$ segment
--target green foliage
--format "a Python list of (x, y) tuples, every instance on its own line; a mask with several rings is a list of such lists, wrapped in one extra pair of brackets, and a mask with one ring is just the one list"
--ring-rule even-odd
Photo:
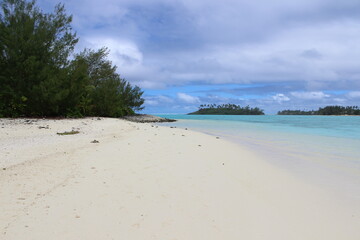
[(143, 93), (138, 86), (132, 87), (130, 83), (120, 77), (120, 75), (116, 73), (116, 66), (112, 65), (111, 61), (107, 60), (107, 57), (109, 53), (105, 47), (96, 51), (85, 49), (82, 53), (78, 54), (73, 62), (76, 65), (82, 64), (83, 66), (84, 75), (87, 76), (85, 90), (84, 94), (81, 99), (81, 104), (77, 107), (86, 115), (108, 116), (117, 117), (134, 114), (134, 112), (142, 109), (141, 105), (144, 103), (144, 99), (141, 97)]
[(240, 105), (230, 104), (223, 104), (221, 105), (211, 104), (200, 105), (199, 110), (189, 114), (194, 115), (264, 115), (264, 111), (256, 107), (254, 108), (250, 108), (249, 106), (243, 107), (238, 106)]
[(358, 106), (349, 106), (345, 107), (341, 106), (327, 106), (323, 108), (319, 108), (318, 110), (305, 111), (297, 110), (286, 110), (280, 111), (276, 114), (281, 115), (360, 115), (360, 110)]
[[(66, 15), (64, 6), (59, 4), (55, 8), (54, 13), (48, 14), (42, 13), (35, 5), (35, 1), (27, 2), (23, 0), (5, 0), (1, 3), (0, 32), (0, 65), (2, 70), (0, 74), (1, 84), (2, 88), (0, 93), (1, 99), (4, 103), (1, 110), (10, 116), (33, 115), (59, 115), (60, 105), (62, 101), (67, 94), (67, 90), (63, 88), (62, 83), (67, 76), (64, 70), (68, 64), (68, 59), (74, 48), (78, 40), (75, 33), (73, 33), (70, 25), (72, 18)], [(26, 105), (21, 99), (21, 95), (27, 98)]]
[(141, 97), (143, 93), (138, 87), (133, 87), (116, 73), (116, 68), (107, 59), (108, 51), (104, 48), (97, 51), (85, 50), (76, 56), (74, 60), (70, 60), (75, 46), (78, 40), (71, 26), (72, 17), (66, 14), (64, 5), (58, 4), (55, 8), (53, 13), (44, 13), (36, 7), (36, 1), (16, 0), (2, 0), (0, 6), (0, 116), (14, 117), (25, 116), (62, 116), (77, 117), (89, 115), (107, 116), (116, 117), (134, 113), (134, 111), (141, 110), (144, 101)]
[(311, 111), (293, 110), (282, 110), (277, 113), (277, 115), (315, 115), (315, 111), (311, 110)]

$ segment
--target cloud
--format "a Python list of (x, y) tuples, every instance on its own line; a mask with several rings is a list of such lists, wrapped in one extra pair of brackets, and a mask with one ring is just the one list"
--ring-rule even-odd
[(315, 49), (308, 49), (310, 50), (306, 50), (302, 52), (301, 56), (305, 58), (312, 59), (320, 59), (322, 58), (322, 54), (320, 53)]
[[(360, 94), (355, 91), (348, 92), (346, 91), (330, 92), (332, 93), (317, 91), (293, 91), (276, 93), (276, 84), (270, 90), (261, 86), (244, 87), (243, 89), (250, 89), (249, 93), (261, 93), (264, 91), (274, 91), (275, 93), (271, 94), (262, 94), (261, 96), (254, 94), (245, 94), (243, 91), (237, 92), (235, 88), (234, 92), (228, 91), (229, 89), (234, 88), (234, 85), (228, 85), (214, 86), (208, 85), (208, 91), (192, 91), (191, 95), (185, 94), (199, 100), (191, 103), (179, 99), (178, 93), (185, 93), (187, 89), (192, 87), (174, 87), (168, 90), (169, 94), (165, 96), (157, 94), (162, 90), (149, 90), (153, 95), (147, 95), (145, 100), (156, 101), (156, 104), (146, 101), (146, 111), (153, 113), (165, 112), (172, 113), (187, 113), (196, 110), (199, 104), (223, 104), (230, 103), (237, 104), (244, 106), (258, 107), (265, 110), (266, 113), (274, 114), (278, 111), (286, 109), (292, 109), (309, 110), (316, 109), (330, 105), (334, 105), (349, 106), (360, 105)], [(254, 91), (259, 87), (259, 92)], [(286, 89), (285, 86), (279, 89)], [(197, 87), (201, 90), (201, 85)]]
[(159, 102), (155, 100), (147, 99), (145, 99), (145, 104), (151, 106), (155, 106), (159, 105)]
[(189, 95), (185, 93), (178, 93), (177, 96), (180, 100), (186, 103), (194, 104), (195, 103), (199, 103), (200, 101), (198, 97), (194, 97)]
[(333, 99), (334, 101), (335, 102), (342, 105), (342, 104), (346, 104), (347, 100), (348, 99), (342, 98), (335, 98)]
[(90, 47), (97, 49), (104, 47), (107, 47), (110, 51), (109, 58), (118, 66), (131, 68), (136, 67), (142, 64), (143, 58), (143, 54), (135, 43), (127, 40), (110, 38), (88, 37), (90, 38), (84, 38)]
[(360, 98), (360, 91), (352, 91), (347, 94), (349, 98)]
[(161, 95), (156, 95), (158, 96), (148, 96), (144, 97), (145, 99), (145, 105), (155, 106), (167, 104), (172, 104), (174, 101), (175, 100), (170, 97)]
[[(311, 108), (325, 104), (345, 104), (359, 102), (360, 78), (360, 46), (357, 41), (360, 37), (360, 1), (312, 0), (295, 1), (277, 0), (270, 2), (266, 0), (249, 1), (241, 0), (179, 0), (175, 1), (161, 0), (100, 0), (64, 0), (66, 11), (74, 16), (73, 26), (80, 38), (78, 50), (87, 47), (98, 48), (106, 45), (111, 51), (110, 58), (118, 67), (118, 72), (129, 81), (145, 89), (145, 93), (157, 90), (156, 95), (166, 96), (174, 102), (170, 103), (151, 94), (147, 94), (147, 104), (159, 107), (165, 106), (169, 110), (180, 111), (183, 107), (208, 101), (225, 101), (256, 106), (273, 111), (276, 107)], [(50, 10), (57, 0), (38, 0), (39, 4)], [(192, 91), (190, 86), (204, 87), (202, 91)], [(340, 90), (346, 92), (337, 96), (329, 93)], [(210, 89), (206, 87), (215, 85), (219, 87)], [(189, 86), (186, 90), (180, 88), (183, 86)]]
[(291, 92), (291, 95), (297, 98), (299, 98), (305, 100), (318, 100), (330, 97), (330, 95), (324, 93), (324, 92), (319, 91), (317, 92)]
[(277, 94), (273, 96), (272, 95), (272, 99), (279, 103), (286, 102), (286, 101), (290, 101), (290, 98), (286, 96), (285, 95), (280, 93), (281, 94)]
[[(214, 84), (229, 83), (297, 82), (304, 81), (311, 90), (316, 90), (316, 86), (331, 87), (333, 82), (348, 81), (341, 86), (357, 85), (360, 80), (360, 48), (357, 41), (360, 37), (360, 18), (357, 14), (360, 10), (360, 2), (351, 0), (343, 2), (332, 0), (308, 0), (292, 2), (280, 0), (271, 2), (260, 0), (253, 2), (242, 0), (225, 0), (221, 2), (214, 0), (180, 0), (176, 1), (158, 0), (149, 1), (143, 0), (107, 0), (101, 1), (89, 0), (65, 1), (66, 8), (74, 17), (74, 24), (81, 40), (81, 46), (87, 46), (87, 41), (100, 45), (106, 45), (110, 48), (113, 61), (118, 65), (120, 73), (130, 80), (150, 88), (166, 87), (190, 84), (198, 82)], [(50, 1), (38, 0), (42, 5), (48, 6)]]

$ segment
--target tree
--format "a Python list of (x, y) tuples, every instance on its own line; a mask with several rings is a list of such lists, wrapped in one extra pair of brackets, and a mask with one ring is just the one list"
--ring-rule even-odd
[(3, 0), (1, 4), (0, 19), (0, 80), (1, 88), (0, 90), (1, 114), (10, 116), (31, 115), (57, 115), (61, 111), (64, 100), (68, 94), (68, 90), (64, 87), (68, 74), (69, 57), (73, 50), (78, 40), (70, 25), (72, 17), (67, 15), (63, 5), (59, 4), (55, 7), (54, 13), (46, 14), (40, 11), (35, 5), (35, 1), (27, 2), (24, 0)]
[(360, 115), (360, 109), (356, 106), (349, 106), (345, 107), (341, 106), (327, 106), (323, 108), (319, 108), (318, 110), (305, 111), (297, 110), (286, 110), (280, 111), (279, 110), (278, 115)]
[(199, 110), (195, 112), (188, 114), (197, 115), (201, 114), (204, 115), (264, 115), (264, 111), (256, 107), (254, 108), (250, 108), (250, 106), (242, 107), (238, 105), (232, 104), (223, 104), (219, 105), (215, 104), (207, 104), (203, 105), (200, 105)]
[(102, 48), (96, 51), (87, 49), (78, 54), (72, 64), (77, 66), (82, 65), (84, 66), (83, 70), (86, 71), (83, 75), (87, 76), (88, 78), (84, 80), (85, 88), (89, 90), (80, 97), (84, 100), (81, 108), (82, 114), (89, 115), (94, 115), (116, 117), (132, 114), (136, 111), (142, 110), (144, 101), (142, 97), (143, 93), (140, 88), (136, 86), (134, 87), (116, 72), (116, 67), (107, 58), (109, 52), (107, 48)]
[(144, 100), (142, 96), (143, 93), (139, 87), (134, 87), (116, 72), (117, 67), (107, 60), (108, 52), (106, 48), (95, 51), (86, 49), (71, 60), (74, 48), (78, 40), (71, 26), (72, 17), (66, 14), (64, 5), (58, 4), (55, 8), (54, 13), (46, 14), (39, 10), (35, 5), (35, 0), (29, 2), (25, 0), (2, 0), (0, 6), (0, 116), (14, 117), (21, 116), (87, 116), (91, 115), (115, 117), (132, 114), (136, 111), (143, 109)]

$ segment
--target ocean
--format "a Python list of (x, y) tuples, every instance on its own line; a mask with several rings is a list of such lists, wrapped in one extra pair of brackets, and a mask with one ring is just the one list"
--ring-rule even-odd
[(211, 135), (217, 136), (235, 142), (259, 155), (265, 160), (278, 167), (283, 168), (297, 176), (330, 191), (340, 192), (355, 200), (360, 200), (360, 116), (290, 116), (268, 115), (251, 116), (231, 115), (157, 115), (163, 117), (177, 119), (178, 122), (162, 124), (163, 125), (174, 126), (202, 132)]

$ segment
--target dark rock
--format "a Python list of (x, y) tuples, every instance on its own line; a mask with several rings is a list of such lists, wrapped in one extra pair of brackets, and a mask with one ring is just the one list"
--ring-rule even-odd
[(122, 118), (124, 119), (132, 122), (145, 123), (154, 123), (169, 122), (173, 122), (177, 121), (173, 119), (163, 118), (151, 115), (145, 114), (135, 114), (137, 115), (126, 116)]

